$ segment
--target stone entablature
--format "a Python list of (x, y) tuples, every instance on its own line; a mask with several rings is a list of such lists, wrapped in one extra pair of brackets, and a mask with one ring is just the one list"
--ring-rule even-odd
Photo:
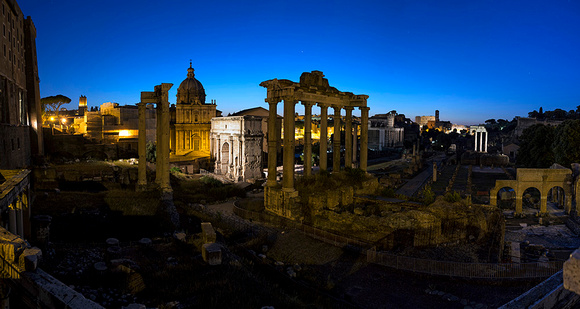
[(262, 119), (258, 117), (248, 116), (231, 116), (229, 117), (217, 117), (212, 119), (211, 124), (211, 155), (215, 160), (215, 173), (226, 176), (229, 179), (235, 181), (243, 181), (262, 178), (262, 144), (263, 134), (261, 125)]
[(553, 188), (559, 187), (563, 189), (565, 197), (564, 202), (564, 206), (566, 213), (570, 213), (571, 209), (573, 190), (573, 183), (572, 170), (564, 168), (536, 169), (532, 168), (517, 168), (516, 180), (496, 180), (496, 184), (494, 188), (490, 190), (490, 205), (497, 205), (497, 197), (499, 190), (506, 187), (514, 190), (516, 199), (516, 213), (521, 215), (523, 210), (522, 201), (524, 192), (529, 188), (536, 188), (540, 193), (541, 197), (540, 210), (540, 214), (547, 214), (547, 199), (549, 191)]
[[(342, 92), (331, 86), (321, 71), (303, 72), (298, 83), (285, 79), (273, 79), (262, 82), (260, 86), (267, 88), (267, 96), (265, 100), (269, 105), (270, 119), (276, 119), (277, 104), (284, 100), (284, 107), (283, 128), (284, 132), (295, 132), (295, 104), (301, 101), (305, 108), (304, 125), (304, 175), (309, 176), (312, 172), (311, 156), (312, 152), (311, 124), (312, 116), (312, 106), (316, 104), (320, 107), (321, 122), (320, 127), (320, 149), (327, 149), (327, 130), (328, 108), (332, 107), (334, 111), (334, 119), (341, 119), (341, 109), (345, 110), (344, 124), (345, 134), (345, 153), (344, 157), (345, 167), (353, 168), (353, 159), (357, 150), (353, 146), (353, 125), (352, 112), (354, 108), (359, 108), (361, 112), (361, 123), (360, 168), (365, 171), (367, 167), (368, 137), (368, 110), (367, 103), (368, 95), (356, 95), (350, 92)], [(277, 159), (276, 154), (277, 134), (269, 134), (268, 145), (268, 187), (265, 191), (265, 205), (266, 209), (283, 216), (292, 218), (298, 215), (293, 213), (298, 197), (294, 187), (294, 156), (295, 134), (284, 134), (283, 141), (283, 174), (282, 189), (278, 186), (276, 178)], [(333, 141), (333, 172), (337, 172), (341, 169), (340, 135), (335, 133)], [(320, 151), (320, 170), (327, 170), (327, 151)], [(276, 127), (275, 122), (269, 122), (268, 132), (273, 132), (281, 129)], [(341, 126), (341, 121), (334, 121), (334, 132), (340, 132)]]

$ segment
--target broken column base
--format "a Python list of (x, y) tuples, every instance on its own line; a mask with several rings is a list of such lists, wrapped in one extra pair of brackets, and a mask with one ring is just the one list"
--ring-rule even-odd
[(220, 265), (222, 262), (222, 257), (221, 246), (215, 243), (207, 243), (202, 245), (202, 259), (210, 265)]
[(265, 209), (268, 211), (280, 216), (294, 220), (299, 218), (301, 216), (300, 205), (299, 193), (295, 190), (289, 191), (285, 191), (279, 187), (266, 187), (264, 191), (264, 195)]

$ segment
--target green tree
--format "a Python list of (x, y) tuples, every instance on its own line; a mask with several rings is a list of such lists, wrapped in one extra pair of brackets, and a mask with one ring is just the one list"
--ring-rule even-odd
[(150, 141), (151, 142), (147, 142), (146, 147), (146, 161), (149, 162), (155, 163), (156, 161), (156, 144)]
[(554, 154), (554, 158), (556, 162), (564, 166), (568, 166), (572, 163), (580, 162), (580, 120), (566, 120), (555, 129), (553, 142), (552, 145)]
[(540, 124), (536, 124), (524, 130), (520, 140), (521, 142), (517, 157), (517, 164), (525, 167), (538, 168), (546, 168), (550, 166), (554, 163), (554, 154), (551, 141), (554, 141), (554, 128)]
[(45, 97), (41, 99), (42, 113), (43, 120), (47, 120), (46, 119), (47, 112), (51, 112), (54, 113), (57, 119), (62, 105), (67, 104), (71, 102), (71, 99), (63, 95), (58, 94), (60, 95)]

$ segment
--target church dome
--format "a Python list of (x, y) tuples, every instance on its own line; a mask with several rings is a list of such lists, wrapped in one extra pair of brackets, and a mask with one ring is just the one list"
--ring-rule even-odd
[(177, 104), (205, 104), (206, 95), (204, 89), (202, 85), (195, 77), (194, 70), (192, 67), (190, 61), (190, 66), (188, 69), (187, 78), (182, 82), (177, 90)]

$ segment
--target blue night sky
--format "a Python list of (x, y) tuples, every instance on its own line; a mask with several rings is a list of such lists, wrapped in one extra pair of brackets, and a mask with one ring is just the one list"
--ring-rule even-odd
[(133, 104), (140, 101), (140, 91), (152, 91), (154, 86), (163, 82), (174, 83), (169, 102), (175, 103), (176, 89), (185, 77), (191, 59), (198, 80), (204, 85), (208, 102), (214, 98), (224, 114), (256, 106), (268, 107), (264, 102), (266, 90), (258, 85), (262, 81), (277, 78), (298, 81), (302, 71), (322, 70), (331, 84), (340, 90), (369, 95), (370, 115), (395, 110), (412, 119), (418, 115), (434, 115), (435, 108), (440, 110), (441, 119), (461, 124), (483, 123), (486, 119), (522, 116), (535, 109), (576, 109), (580, 102), (580, 0), (427, 1), (139, 1), (127, 0), (117, 1), (19, 0), (19, 4), (25, 16), (31, 16), (37, 28), (37, 48), (42, 97), (63, 94), (74, 100), (66, 108), (76, 108), (80, 94), (86, 95), (91, 107), (110, 101), (122, 104)]

